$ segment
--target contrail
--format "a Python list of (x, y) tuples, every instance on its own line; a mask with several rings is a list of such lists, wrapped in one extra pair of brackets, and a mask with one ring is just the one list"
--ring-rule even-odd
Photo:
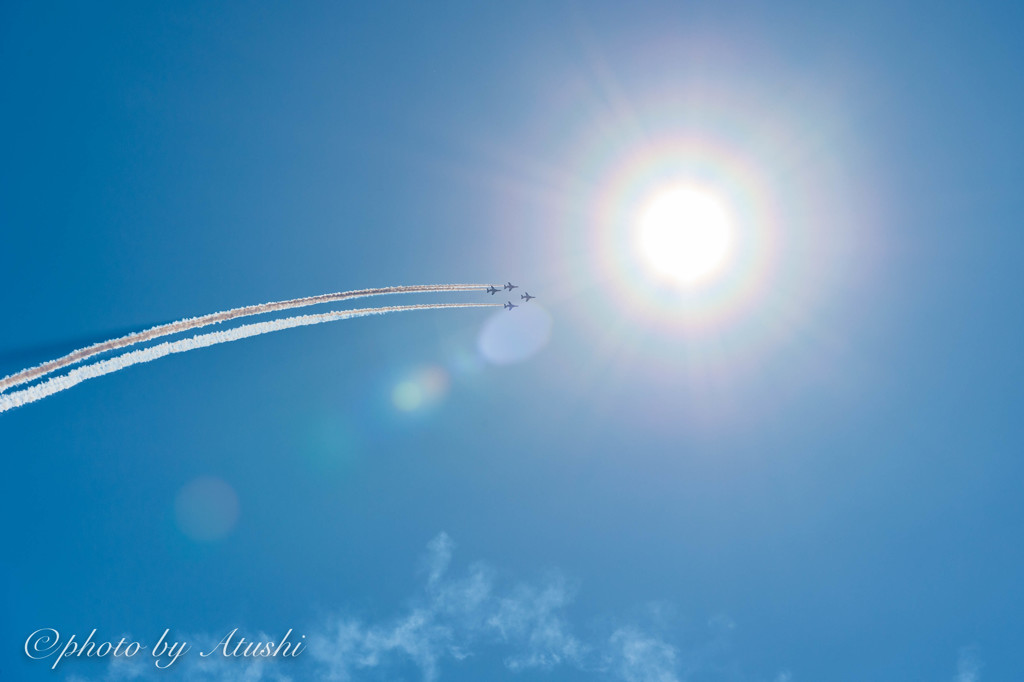
[(15, 386), (23, 384), (55, 371), (110, 350), (115, 350), (163, 336), (191, 330), (243, 317), (343, 300), (389, 294), (432, 292), (449, 292), (485, 290), (488, 285), (470, 284), (442, 284), (438, 285), (417, 285), (376, 288), (326, 294), (241, 307), (165, 324), (121, 337), (97, 343), (74, 351), (62, 357), (19, 372), (0, 379), (0, 393)]
[(212, 332), (128, 352), (110, 359), (95, 362), (73, 370), (67, 374), (51, 378), (36, 385), (10, 393), (0, 395), (0, 413), (36, 401), (72, 387), (89, 379), (105, 375), (133, 365), (148, 362), (165, 356), (295, 327), (313, 325), (343, 319), (405, 311), (451, 308), (501, 307), (498, 303), (447, 303), (443, 304), (422, 304), (359, 309), (296, 316), (249, 324), (222, 331)]

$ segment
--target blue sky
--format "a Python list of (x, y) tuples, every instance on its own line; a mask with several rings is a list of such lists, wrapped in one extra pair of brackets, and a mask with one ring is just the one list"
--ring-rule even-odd
[[(0, 376), (135, 329), (242, 305), (374, 286), (513, 280), (539, 298), (512, 312), (467, 310), (402, 313), (297, 329), (159, 359), (2, 414), (0, 678), (35, 680), (172, 679), (514, 679), (662, 681), (997, 680), (1024, 678), (1021, 522), (1024, 382), (1021, 248), (1024, 95), (1018, 85), (1024, 10), (1008, 4), (862, 3), (465, 3), (74, 5), (6, 2), (0, 10), (1, 151), (0, 156)], [(658, 278), (634, 247), (637, 219), (649, 197), (682, 178), (716, 190), (735, 219), (734, 252), (718, 278), (691, 290)], [(25, 638), (40, 628), (153, 644), (165, 628), (196, 643), (216, 641), (232, 629), (275, 637), (292, 628), (313, 643), (305, 655), (252, 671), (246, 661), (204, 661), (192, 653), (170, 671), (74, 659), (56, 669), (24, 655)], [(498, 300), (470, 293), (388, 299), (386, 303)]]

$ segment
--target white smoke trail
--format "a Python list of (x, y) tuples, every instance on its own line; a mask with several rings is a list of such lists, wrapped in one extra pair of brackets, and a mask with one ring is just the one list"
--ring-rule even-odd
[(36, 401), (72, 387), (89, 379), (105, 375), (133, 365), (148, 362), (165, 356), (295, 327), (313, 325), (343, 319), (403, 311), (454, 308), (501, 307), (496, 303), (449, 303), (445, 304), (422, 304), (327, 312), (320, 314), (296, 316), (249, 324), (222, 331), (206, 333), (189, 338), (159, 344), (86, 365), (28, 388), (0, 395), (0, 413)]
[(158, 326), (122, 337), (97, 343), (74, 351), (65, 356), (19, 372), (0, 379), (0, 393), (101, 353), (122, 348), (149, 340), (243, 317), (343, 300), (389, 294), (436, 292), (450, 292), (484, 290), (489, 285), (469, 284), (443, 284), (439, 285), (417, 285), (388, 287), (340, 292), (241, 307), (193, 318), (189, 318)]

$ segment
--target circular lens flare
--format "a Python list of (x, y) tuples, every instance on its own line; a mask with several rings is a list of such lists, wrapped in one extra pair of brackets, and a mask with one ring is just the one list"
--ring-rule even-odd
[(656, 273), (677, 282), (688, 284), (704, 279), (721, 268), (727, 257), (732, 241), (731, 221), (723, 203), (711, 193), (691, 187), (676, 187), (657, 194), (641, 213), (639, 224), (639, 249)]
[(231, 485), (219, 478), (208, 476), (200, 476), (182, 487), (175, 500), (175, 517), (180, 530), (191, 539), (203, 543), (214, 542), (227, 536), (235, 526), (239, 516), (239, 503), (237, 495)]

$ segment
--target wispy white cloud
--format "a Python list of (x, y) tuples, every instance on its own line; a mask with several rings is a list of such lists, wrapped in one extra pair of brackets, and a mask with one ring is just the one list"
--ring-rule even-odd
[[(585, 627), (590, 636), (579, 635), (568, 613), (578, 590), (564, 577), (554, 572), (535, 582), (508, 582), (499, 580), (495, 571), (483, 563), (470, 564), (461, 574), (452, 570), (455, 543), (444, 532), (431, 541), (421, 562), (424, 583), (402, 611), (391, 617), (372, 621), (339, 612), (326, 618), (318, 626), (305, 629), (307, 649), (298, 657), (289, 659), (239, 659), (220, 656), (200, 657), (196, 652), (212, 650), (221, 636), (185, 637), (194, 647), (174, 665), (175, 678), (191, 682), (285, 682), (308, 679), (354, 682), (365, 679), (416, 680), (435, 682), (473, 657), (531, 678), (543, 672), (557, 678), (557, 670), (584, 672), (598, 679), (626, 682), (683, 682), (695, 669), (694, 660), (706, 657), (707, 646), (682, 652), (659, 634), (665, 624), (652, 626), (606, 618)], [(96, 682), (167, 680), (167, 673), (140, 659), (112, 663)], [(716, 643), (735, 625), (723, 614), (710, 620), (708, 633)], [(87, 682), (71, 676), (68, 682)], [(276, 639), (260, 633), (263, 641)]]
[(979, 682), (980, 678), (980, 671), (982, 666), (975, 647), (964, 647), (959, 652), (957, 666), (957, 674), (955, 678), (955, 682)]
[(610, 637), (606, 654), (609, 670), (615, 678), (630, 682), (677, 682), (678, 655), (674, 647), (633, 627), (617, 629)]
[(434, 586), (447, 571), (452, 558), (454, 543), (447, 534), (442, 532), (428, 544), (428, 551), (425, 562), (428, 569), (428, 585)]
[(553, 576), (538, 585), (520, 583), (504, 590), (496, 586), (493, 572), (483, 564), (472, 565), (464, 577), (451, 577), (449, 571), (454, 545), (449, 537), (443, 533), (430, 542), (424, 562), (427, 578), (424, 592), (411, 602), (408, 613), (381, 624), (368, 624), (349, 617), (339, 616), (330, 619), (323, 633), (310, 638), (310, 653), (325, 669), (331, 680), (351, 680), (358, 670), (414, 663), (427, 682), (438, 679), (442, 662), (447, 659), (459, 662), (484, 650), (501, 649), (506, 667), (517, 671), (532, 668), (549, 669), (563, 664), (584, 666), (587, 647), (574, 636), (564, 613), (573, 596), (562, 577)]
[(498, 599), (496, 611), (487, 619), (487, 625), (498, 632), (503, 642), (514, 644), (520, 652), (506, 657), (505, 662), (513, 670), (532, 668), (549, 669), (561, 664), (582, 665), (589, 648), (573, 636), (562, 612), (573, 596), (560, 578), (540, 587), (519, 585), (508, 595)]

